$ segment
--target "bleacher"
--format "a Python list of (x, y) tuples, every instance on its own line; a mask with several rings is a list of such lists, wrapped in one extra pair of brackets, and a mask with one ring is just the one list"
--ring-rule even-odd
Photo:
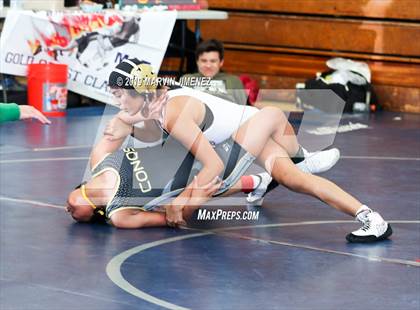
[[(221, 9), (229, 12), (229, 19), (221, 21), (202, 21), (202, 35), (204, 39), (215, 38), (224, 42), (226, 49), (224, 71), (235, 74), (248, 74), (259, 81), (261, 88), (278, 88), (293, 89), (296, 83), (314, 77), (316, 72), (328, 70), (324, 62), (333, 57), (343, 57), (367, 62), (372, 70), (372, 81), (380, 103), (388, 110), (420, 113), (420, 21), (420, 3), (416, 0), (401, 0), (397, 1), (377, 0), (296, 0), (292, 1), (278, 0), (253, 1), (248, 0), (209, 0), (210, 9)], [(278, 100), (294, 100), (293, 92), (285, 91)], [(171, 65), (170, 61), (165, 63), (166, 66)]]

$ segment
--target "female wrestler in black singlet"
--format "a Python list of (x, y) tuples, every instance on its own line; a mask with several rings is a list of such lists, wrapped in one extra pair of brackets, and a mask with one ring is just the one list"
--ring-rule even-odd
[[(164, 224), (164, 215), (148, 211), (156, 211), (171, 198), (183, 191), (192, 181), (201, 167), (201, 163), (195, 161), (193, 155), (189, 152), (178, 142), (169, 137), (162, 145), (144, 148), (127, 147), (106, 155), (98, 161), (99, 156), (92, 155), (92, 179), (81, 184), (69, 197), (69, 203), (68, 210), (74, 218), (80, 221), (92, 221), (103, 220), (109, 220), (114, 226), (127, 228), (124, 214), (137, 215), (137, 221), (129, 221), (137, 228), (147, 226), (142, 224), (149, 215), (151, 219), (147, 223), (153, 225)], [(224, 163), (225, 167), (219, 178), (224, 182), (220, 184), (215, 180), (208, 187), (209, 193), (219, 196), (227, 192), (240, 178), (256, 158), (244, 150), (230, 138), (219, 145), (215, 146), (215, 150)]]

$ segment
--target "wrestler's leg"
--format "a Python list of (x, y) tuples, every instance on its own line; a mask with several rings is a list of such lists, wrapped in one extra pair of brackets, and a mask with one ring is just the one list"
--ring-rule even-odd
[[(293, 133), (289, 138), (282, 139), (286, 142), (282, 146), (290, 151), (290, 154), (295, 155), (299, 147), (299, 145), (294, 135), (293, 129), (282, 112), (277, 108), (274, 114), (271, 108), (263, 108), (251, 117), (243, 124), (239, 128), (232, 136), (235, 141), (246, 141), (247, 148), (243, 148), (248, 152), (257, 157), (264, 147), (265, 143), (271, 136), (275, 132), (277, 136), (281, 136), (281, 131), (282, 133), (286, 127), (288, 133)], [(226, 192), (221, 196), (228, 196), (243, 191), (244, 187), (241, 180), (239, 180)], [(277, 113), (279, 111), (282, 113)]]
[(263, 147), (268, 138), (270, 137), (285, 149), (290, 157), (295, 156), (299, 149), (299, 145), (293, 129), (284, 114), (280, 109), (273, 107), (265, 107), (255, 114), (243, 124), (240, 127), (233, 136), (237, 136), (237, 139), (242, 141), (246, 138), (250, 147), (252, 144), (252, 149), (248, 150), (252, 155), (257, 155)]
[(272, 176), (276, 181), (293, 191), (310, 195), (341, 211), (350, 215), (355, 216), (362, 205), (362, 203), (332, 182), (324, 178), (300, 171), (287, 156), (286, 151), (272, 139), (269, 139), (264, 148), (257, 158), (260, 163)]
[[(280, 122), (277, 130), (273, 133), (271, 137), (274, 141), (285, 149), (290, 157), (295, 156), (299, 148), (299, 143), (296, 136), (295, 132), (292, 126), (287, 119), (284, 113), (279, 108), (273, 107), (267, 107), (263, 108), (264, 112), (270, 115), (270, 117)], [(286, 124), (283, 126), (283, 122)]]
[(243, 187), (242, 182), (243, 181), (239, 180), (237, 182), (224, 193), (220, 196), (226, 197), (224, 196), (228, 196), (241, 192), (243, 192)]
[[(275, 179), (278, 182), (293, 190), (311, 195), (344, 212), (353, 215), (355, 214), (362, 204), (356, 199), (345, 192), (333, 183), (325, 179), (319, 177), (304, 173), (297, 168), (289, 158), (289, 151), (286, 151), (273, 137), (279, 138), (279, 128), (277, 125), (280, 120), (284, 127), (286, 122), (281, 120), (284, 116), (283, 112), (278, 113), (273, 109), (264, 109), (255, 115), (240, 127), (233, 138), (244, 149), (258, 158), (264, 167)], [(297, 141), (295, 141), (296, 145), (298, 147)]]
[[(249, 119), (234, 133), (233, 137), (238, 143), (247, 145), (246, 151), (256, 156), (260, 153), (269, 139), (273, 139), (280, 141), (279, 145), (287, 151), (286, 157), (297, 155), (296, 154), (299, 148), (299, 145), (293, 129), (284, 114), (279, 108), (267, 107), (260, 110)], [(228, 196), (243, 191), (244, 187), (241, 179), (222, 196)]]
[[(392, 227), (383, 219), (379, 213), (372, 210), (332, 182), (321, 177), (306, 173), (299, 170), (287, 156), (287, 152), (273, 140), (269, 139), (264, 148), (259, 154), (258, 159), (271, 174), (274, 179), (281, 184), (294, 191), (310, 195), (343, 212), (355, 217), (359, 221), (363, 224), (361, 228), (347, 235), (346, 238), (349, 242), (373, 242), (383, 240), (392, 235)], [(246, 145), (241, 146), (246, 149)]]
[[(312, 173), (318, 173), (326, 171), (333, 167), (338, 160), (340, 155), (338, 149), (333, 149), (312, 154), (305, 152), (303, 148), (299, 146), (297, 139), (291, 126), (284, 114), (280, 109), (272, 107), (266, 107), (253, 115), (243, 124), (239, 128), (232, 137), (241, 144), (245, 143), (247, 146), (246, 150), (255, 156), (257, 156), (264, 146), (267, 140), (270, 138), (287, 151), (286, 156), (290, 156), (295, 164), (297, 164), (299, 169), (305, 172)], [(261, 189), (252, 192), (247, 198), (250, 203), (262, 198), (271, 181), (268, 175), (262, 174), (251, 180), (252, 185), (245, 188), (246, 190), (251, 189), (251, 191), (261, 184)]]
[[(259, 164), (268, 171), (277, 182), (296, 192), (307, 194), (315, 197), (341, 211), (350, 215), (355, 216), (362, 204), (356, 199), (328, 180), (320, 177), (302, 172), (290, 159), (286, 151), (271, 138), (269, 138), (258, 157)], [(240, 180), (230, 188), (223, 196), (228, 196), (241, 191), (243, 187)], [(242, 148), (247, 149), (248, 145), (243, 143)]]

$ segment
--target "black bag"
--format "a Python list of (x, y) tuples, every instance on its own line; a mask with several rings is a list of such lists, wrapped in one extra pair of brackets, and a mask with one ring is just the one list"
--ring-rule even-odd
[[(341, 98), (345, 103), (344, 110), (343, 112), (347, 113), (355, 111), (363, 111), (363, 104), (366, 104), (365, 108), (370, 107), (373, 103), (377, 108), (376, 96), (370, 83), (366, 81), (365, 85), (359, 85), (349, 82), (345, 85), (338, 83), (326, 83), (324, 79), (335, 71), (331, 70), (322, 73), (321, 75), (316, 78), (307, 80), (304, 88), (297, 88), (297, 99), (303, 106), (315, 108), (328, 113), (340, 113), (340, 106), (338, 105), (335, 107), (333, 102), (327, 102), (325, 96), (322, 92), (309, 92), (304, 90), (319, 89), (327, 89), (331, 90)], [(354, 73), (364, 77), (356, 72), (352, 71)]]

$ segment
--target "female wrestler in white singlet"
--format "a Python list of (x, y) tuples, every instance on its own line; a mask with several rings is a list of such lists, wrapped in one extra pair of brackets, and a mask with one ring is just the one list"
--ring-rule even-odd
[[(355, 217), (363, 223), (363, 227), (348, 236), (348, 240), (361, 242), (382, 240), (392, 233), (391, 228), (378, 213), (373, 211), (333, 183), (323, 178), (303, 172), (296, 167), (291, 159), (299, 153), (301, 149), (291, 127), (282, 111), (274, 107), (267, 107), (260, 110), (238, 105), (198, 91), (187, 89), (172, 90), (168, 92), (168, 99), (164, 105), (153, 104), (156, 93), (156, 85), (147, 81), (155, 76), (150, 65), (135, 59), (127, 59), (120, 63), (109, 76), (109, 83), (113, 94), (122, 111), (117, 115), (124, 125), (108, 132), (112, 139), (125, 139), (132, 131), (132, 124), (141, 121), (147, 122), (152, 121), (158, 124), (170, 135), (181, 143), (203, 165), (197, 176), (197, 185), (209, 184), (224, 170), (223, 162), (214, 149), (212, 144), (223, 141), (231, 135), (237, 144), (247, 152), (257, 158), (261, 166), (265, 168), (277, 182), (295, 191), (314, 196), (329, 205)], [(171, 225), (185, 223), (182, 217), (182, 212), (186, 200), (193, 199), (195, 194), (185, 189), (166, 208), (166, 221)], [(76, 191), (75, 196), (80, 195)]]

